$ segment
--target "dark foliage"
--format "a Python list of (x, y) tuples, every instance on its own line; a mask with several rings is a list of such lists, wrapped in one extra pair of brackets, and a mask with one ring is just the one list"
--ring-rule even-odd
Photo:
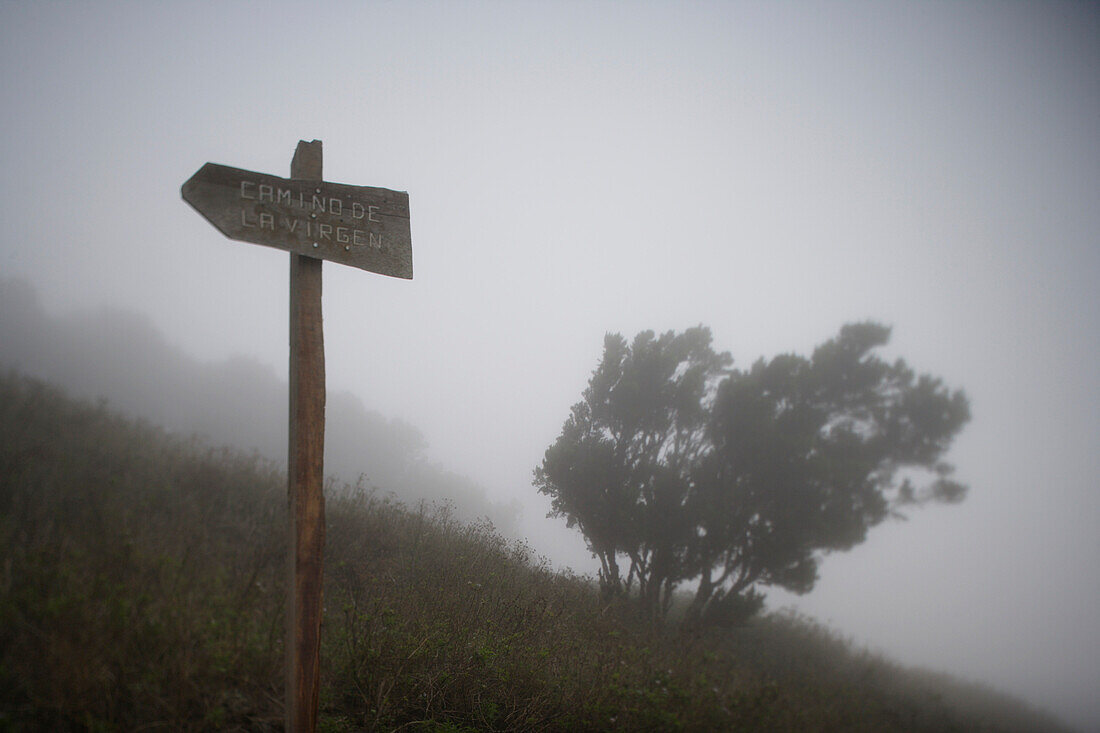
[[(800, 593), (812, 589), (821, 553), (849, 549), (865, 539), (868, 529), (905, 507), (932, 500), (960, 501), (965, 492), (941, 458), (970, 415), (964, 394), (950, 391), (936, 378), (916, 374), (901, 360), (890, 365), (871, 352), (888, 341), (889, 329), (874, 323), (846, 325), (837, 337), (818, 347), (811, 358), (788, 354), (757, 362), (747, 371), (732, 369), (730, 356), (713, 350), (709, 330), (698, 326), (681, 334), (642, 332), (630, 346), (617, 334), (605, 338), (604, 354), (583, 396), (534, 475), (538, 489), (553, 498), (553, 512), (580, 528), (601, 565), (600, 580), (608, 594), (635, 594), (649, 616), (666, 615), (676, 587), (687, 579), (700, 581), (686, 620), (722, 624), (740, 623), (762, 607), (761, 586), (778, 586)], [(923, 475), (930, 480), (918, 488), (913, 481)]]

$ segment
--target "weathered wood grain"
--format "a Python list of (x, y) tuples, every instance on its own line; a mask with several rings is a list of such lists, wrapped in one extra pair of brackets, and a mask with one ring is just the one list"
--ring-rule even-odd
[[(325, 535), (323, 482), (323, 467), (326, 390), (322, 309), (322, 260), (292, 252), (290, 256), (290, 321), (288, 491), (289, 524), (286, 689), (286, 731), (316, 731), (320, 683), (320, 638), (323, 603), (323, 559)], [(322, 175), (322, 141), (300, 141), (292, 162), (292, 178), (320, 180)]]
[(347, 185), (292, 175), (290, 179), (207, 162), (180, 188), (183, 199), (226, 236), (232, 239), (269, 246), (382, 274), (407, 279), (412, 279), (411, 233), (408, 193), (383, 188)]
[(322, 261), (327, 260), (390, 276), (412, 279), (412, 264), (408, 193), (322, 181), (322, 142), (299, 142), (292, 161), (289, 179), (208, 162), (181, 187), (182, 198), (227, 237), (290, 251), (290, 354), (288, 480), (289, 539), (286, 635), (286, 730), (315, 732), (319, 705), (324, 533), (323, 456), (324, 452), (325, 368), (322, 311)]

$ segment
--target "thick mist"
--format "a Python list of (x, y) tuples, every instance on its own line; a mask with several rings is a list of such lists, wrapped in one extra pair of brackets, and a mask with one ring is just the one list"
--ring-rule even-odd
[(285, 457), (288, 269), (286, 253), (224, 238), (180, 199), (180, 186), (207, 161), (285, 177), (298, 139), (323, 139), (326, 180), (409, 192), (415, 279), (404, 281), (325, 263), (323, 296), (329, 400), (330, 467), (412, 497), (452, 495), (469, 515), (488, 513), (561, 566), (593, 570), (581, 536), (544, 517), (549, 506), (531, 485), (532, 475), (598, 363), (604, 334), (708, 327), (739, 368), (781, 353), (807, 354), (845, 323), (871, 319), (893, 328), (885, 353), (967, 391), (973, 415), (947, 457), (971, 491), (962, 505), (930, 508), (875, 528), (864, 545), (825, 558), (816, 588), (804, 597), (769, 593), (771, 608), (790, 604), (899, 661), (951, 672), (1022, 696), (1087, 730), (1100, 725), (1099, 473), (1100, 249), (1100, 13), (1091, 2), (805, 2), (348, 4), (17, 4), (0, 5), (0, 220), (1, 340), (3, 359), (156, 422)]
[[(55, 384), (75, 397), (104, 402), (110, 409), (148, 421), (213, 446), (227, 445), (254, 452), (285, 465), (287, 445), (287, 384), (268, 367), (243, 355), (215, 363), (201, 363), (170, 344), (145, 317), (130, 311), (107, 309), (53, 316), (45, 312), (31, 286), (21, 281), (0, 280), (0, 369), (11, 370)], [(342, 484), (359, 485), (389, 494), (410, 506), (422, 501), (453, 507), (457, 516), (469, 522), (487, 517), (502, 533), (515, 534), (518, 502), (507, 505), (487, 499), (484, 488), (426, 458), (427, 445), (422, 433), (411, 425), (367, 409), (354, 394), (338, 392), (329, 396), (326, 412), (325, 468), (337, 491)]]

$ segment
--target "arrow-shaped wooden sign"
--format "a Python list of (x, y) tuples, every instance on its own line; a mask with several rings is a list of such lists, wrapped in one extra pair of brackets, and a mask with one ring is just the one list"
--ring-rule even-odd
[(227, 237), (290, 251), (290, 319), (288, 495), (289, 519), (286, 666), (286, 731), (310, 733), (315, 730), (320, 696), (320, 638), (323, 609), (323, 553), (325, 532), (323, 482), (325, 375), (321, 305), (322, 259), (382, 274), (412, 279), (409, 194), (380, 188), (329, 183), (322, 180), (322, 143), (300, 141), (292, 161), (290, 179), (207, 163), (182, 186), (182, 197)]
[(381, 188), (283, 178), (207, 162), (182, 187), (182, 197), (196, 210), (226, 236), (232, 239), (270, 246), (318, 259), (327, 260), (385, 275), (409, 279), (413, 277), (412, 266), (409, 198), (407, 193)]

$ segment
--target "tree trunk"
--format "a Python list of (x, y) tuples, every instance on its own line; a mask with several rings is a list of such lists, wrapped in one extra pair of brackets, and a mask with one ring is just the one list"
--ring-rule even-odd
[(694, 625), (699, 625), (702, 620), (705, 609), (713, 594), (715, 587), (712, 580), (711, 573), (709, 567), (702, 575), (697, 591), (685, 615), (684, 623), (689, 626)]

